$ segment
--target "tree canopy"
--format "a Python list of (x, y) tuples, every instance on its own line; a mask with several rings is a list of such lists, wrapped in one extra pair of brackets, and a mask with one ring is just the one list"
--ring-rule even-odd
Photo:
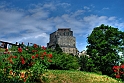
[(102, 74), (110, 75), (112, 73), (112, 69), (111, 69), (113, 65), (117, 65), (118, 62), (120, 58), (119, 57), (119, 52), (123, 51), (121, 49), (121, 48), (123, 44), (123, 36), (124, 36), (122, 31), (118, 31), (120, 30), (117, 28), (116, 28), (109, 26), (105, 26), (103, 23), (101, 26), (94, 28), (94, 29), (91, 34), (87, 37), (88, 46), (87, 47), (87, 54), (90, 55), (91, 58), (93, 62), (94, 66), (94, 68), (98, 70), (98, 71), (102, 71)]

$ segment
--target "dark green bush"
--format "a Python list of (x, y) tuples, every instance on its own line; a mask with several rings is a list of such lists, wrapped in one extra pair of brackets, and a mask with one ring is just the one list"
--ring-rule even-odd
[(52, 62), (50, 66), (49, 65), (49, 69), (53, 69), (64, 70), (74, 70), (79, 68), (79, 66), (78, 59), (74, 56), (67, 54), (64, 53), (58, 54), (55, 52), (53, 54)]

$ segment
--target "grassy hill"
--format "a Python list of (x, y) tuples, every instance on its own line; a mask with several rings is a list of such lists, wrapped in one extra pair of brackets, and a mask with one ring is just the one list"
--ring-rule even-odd
[(84, 72), (78, 71), (74, 71), (60, 70), (49, 70), (49, 71), (44, 74), (44, 75), (46, 78), (46, 82), (44, 83), (123, 83), (121, 82), (120, 82), (114, 79), (104, 75), (100, 75), (93, 73)]

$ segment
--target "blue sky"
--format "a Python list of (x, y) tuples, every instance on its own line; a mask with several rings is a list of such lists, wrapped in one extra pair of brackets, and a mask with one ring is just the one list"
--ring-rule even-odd
[(94, 28), (101, 25), (102, 24), (108, 25), (117, 28), (119, 28), (119, 30), (124, 31), (124, 14), (123, 16), (124, 10), (124, 0), (0, 0), (0, 40), (11, 42), (13, 43), (18, 42), (24, 42), (26, 45), (28, 41), (29, 42), (36, 43), (43, 46), (46, 46), (49, 41), (49, 34), (55, 31), (59, 28), (70, 28), (74, 33), (75, 38), (76, 36), (76, 46), (79, 51), (85, 50), (87, 45), (87, 36), (90, 35), (93, 29)]

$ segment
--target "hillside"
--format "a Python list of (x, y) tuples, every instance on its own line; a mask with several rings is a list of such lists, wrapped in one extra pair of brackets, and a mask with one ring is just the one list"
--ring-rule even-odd
[(60, 70), (49, 70), (49, 71), (44, 74), (44, 75), (46, 78), (46, 82), (44, 83), (121, 83), (123, 82), (118, 82), (118, 81), (114, 79), (104, 75), (103, 77), (103, 75), (99, 75), (94, 73), (83, 72), (79, 71), (74, 71)]

